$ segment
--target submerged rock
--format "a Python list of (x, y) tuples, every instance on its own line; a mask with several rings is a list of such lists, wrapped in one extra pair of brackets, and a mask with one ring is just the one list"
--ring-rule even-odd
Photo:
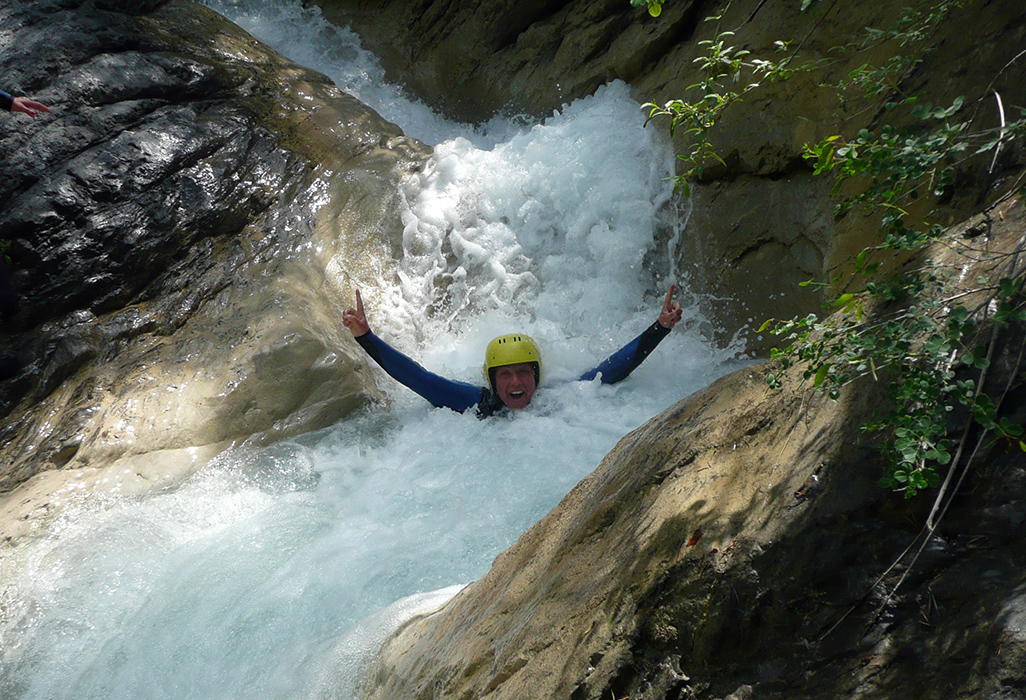
[[(1026, 500), (1026, 471), (1021, 453), (985, 438), (962, 491), (915, 562), (906, 555), (919, 545), (933, 491), (910, 502), (877, 486), (881, 461), (859, 427), (880, 407), (884, 389), (869, 380), (849, 387), (835, 403), (803, 386), (800, 367), (791, 370), (780, 392), (767, 389), (766, 374), (777, 369), (766, 363), (733, 373), (664, 412), (630, 434), (560, 504), (497, 558), (490, 572), (436, 611), (409, 621), (386, 644), (367, 677), (362, 697), (384, 700), (396, 698), (541, 698), (662, 700), (900, 698), (1020, 698), (1026, 681), (1024, 617), (1026, 554), (1020, 531)], [(995, 352), (990, 381), (996, 392), (1008, 389), (1005, 413), (1021, 415), (1024, 382), (1019, 369), (1024, 328), (1008, 328)], [(1022, 201), (1005, 200), (983, 216), (995, 269), (1018, 248), (1026, 222)], [(956, 270), (978, 256), (951, 238), (930, 253)]]
[[(33, 96), (54, 110), (51, 115), (0, 114), (0, 224), (19, 308), (0, 319), (0, 353), (10, 360), (0, 384), (0, 492), (11, 492), (3, 500), (0, 535), (12, 538), (49, 509), (50, 494), (74, 476), (76, 483), (105, 483), (129, 492), (179, 480), (232, 442), (272, 440), (329, 425), (379, 394), (363, 368), (366, 360), (338, 319), (351, 280), (372, 282), (392, 257), (397, 234), (396, 183), (425, 160), (430, 150), (337, 88), (326, 76), (295, 65), (208, 9), (184, 0), (142, 2), (49, 0), (31, 3), (3, 0), (0, 72), (6, 91)], [(328, 274), (328, 267), (345, 270), (351, 278)]]

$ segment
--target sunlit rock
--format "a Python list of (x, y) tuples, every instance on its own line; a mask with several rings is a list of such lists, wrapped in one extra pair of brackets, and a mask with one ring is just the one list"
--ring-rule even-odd
[[(4, 204), (0, 220), (20, 309), (0, 322), (0, 353), (14, 357), (16, 369), (0, 381), (0, 491), (10, 491), (38, 474), (59, 468), (131, 493), (177, 481), (232, 442), (274, 440), (331, 424), (380, 394), (365, 371), (365, 357), (340, 324), (340, 308), (350, 300), (353, 285), (386, 280), (400, 225), (395, 211), (398, 181), (423, 161), (429, 150), (335, 87), (327, 77), (295, 65), (209, 10), (187, 2), (8, 2), (2, 3), (7, 28), (3, 76), (6, 90), (31, 95), (54, 110), (33, 120), (21, 115), (0, 113), (0, 190)], [(5, 537), (30, 528), (33, 514), (46, 512), (46, 495), (35, 487), (26, 501), (17, 491), (3, 502), (5, 513), (18, 512), (15, 525), (3, 525)]]

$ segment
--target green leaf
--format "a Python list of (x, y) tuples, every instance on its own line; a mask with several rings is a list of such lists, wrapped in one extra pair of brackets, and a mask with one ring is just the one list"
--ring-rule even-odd
[(868, 253), (868, 249), (863, 249), (858, 255), (856, 259), (855, 266), (855, 272), (861, 272), (865, 265), (866, 260)]
[(835, 152), (833, 148), (829, 146), (825, 146), (818, 151), (816, 165), (814, 169), (814, 175), (818, 175), (825, 171), (833, 170)]
[(819, 367), (815, 374), (814, 382), (814, 386), (818, 389), (822, 386), (828, 374), (831, 365), (824, 364)]
[(955, 98), (950, 107), (945, 110), (938, 110), (938, 118), (945, 118), (952, 115), (961, 109), (964, 103), (965, 97), (961, 96)]

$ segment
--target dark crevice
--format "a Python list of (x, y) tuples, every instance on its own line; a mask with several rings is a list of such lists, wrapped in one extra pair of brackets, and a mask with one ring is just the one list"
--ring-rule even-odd
[(716, 0), (697, 0), (690, 5), (675, 29), (674, 35), (675, 43), (692, 41), (700, 26), (712, 10), (709, 5), (717, 5)]
[(519, 18), (512, 18), (501, 33), (497, 35), (494, 48), (498, 52), (516, 44), (520, 37), (533, 28), (548, 23), (556, 18), (556, 16), (573, 4), (575, 0), (553, 0), (544, 4), (535, 14)]
[(751, 13), (745, 23), (750, 23), (754, 20), (756, 16), (766, 3), (769, 0), (761, 0), (755, 9)]

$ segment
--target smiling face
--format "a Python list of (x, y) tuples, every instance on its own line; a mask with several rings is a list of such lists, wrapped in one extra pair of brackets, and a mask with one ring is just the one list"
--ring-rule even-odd
[(533, 363), (519, 363), (499, 367), (494, 370), (494, 378), (496, 392), (503, 404), (512, 409), (522, 409), (529, 405), (536, 388), (535, 368)]

